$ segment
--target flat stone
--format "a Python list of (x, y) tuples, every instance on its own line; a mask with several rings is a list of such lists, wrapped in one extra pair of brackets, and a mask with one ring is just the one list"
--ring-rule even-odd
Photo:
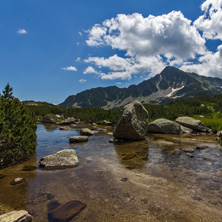
[(180, 134), (181, 132), (180, 125), (177, 123), (170, 120), (165, 119), (161, 118), (163, 119), (158, 119), (152, 122), (148, 125), (148, 132), (156, 133), (169, 134)]
[(187, 154), (185, 155), (192, 158), (193, 156), (194, 158), (194, 155), (190, 153), (186, 152), (188, 153), (184, 153)]
[(19, 210), (21, 211), (13, 211), (6, 214), (0, 216), (0, 222), (30, 222), (32, 221), (32, 217), (28, 212), (24, 210)]
[(10, 185), (17, 185), (25, 182), (27, 181), (23, 178), (15, 178), (14, 180), (10, 182)]
[(95, 134), (95, 132), (87, 128), (82, 128), (84, 129), (81, 129), (80, 133), (81, 135), (90, 136)]
[(204, 124), (199, 120), (197, 120), (191, 117), (183, 116), (185, 117), (178, 117), (175, 121), (183, 126), (187, 127), (196, 131), (208, 132), (207, 131), (208, 129), (205, 124)]
[(80, 212), (86, 208), (86, 204), (81, 202), (82, 201), (72, 200), (74, 201), (70, 201), (58, 208), (56, 208), (56, 210), (50, 213), (48, 213), (48, 221), (51, 222), (68, 222), (72, 220), (74, 218), (79, 214), (82, 213)]
[(58, 129), (60, 130), (70, 130), (70, 127), (68, 126), (63, 126)]
[(72, 143), (84, 142), (88, 141), (88, 136), (74, 136), (69, 138), (69, 142)]
[(51, 194), (44, 193), (40, 193), (38, 197), (37, 197), (31, 202), (35, 205), (37, 205), (46, 201), (49, 200), (53, 199), (55, 197)]
[(93, 127), (90, 129), (94, 131), (107, 133), (107, 129), (105, 129), (93, 126)]
[(47, 156), (40, 159), (39, 164), (40, 166), (45, 168), (46, 169), (61, 169), (73, 167), (79, 166), (77, 165), (79, 164), (78, 159), (75, 150), (69, 149), (65, 149), (63, 150), (58, 152), (52, 155)]
[(123, 160), (128, 160), (133, 158), (137, 155), (135, 153), (133, 154), (128, 154), (121, 159)]
[(189, 153), (193, 153), (194, 151), (194, 149), (192, 148), (186, 148), (182, 149), (183, 151), (184, 152)]
[(56, 201), (54, 201), (50, 202), (47, 206), (47, 208), (48, 212), (52, 212), (53, 211), (57, 208), (61, 206), (61, 204), (60, 203)]
[(22, 170), (23, 171), (32, 171), (36, 169), (36, 166), (24, 166)]
[(199, 145), (201, 146), (197, 146), (196, 149), (201, 150), (203, 150), (209, 148), (209, 146), (205, 145)]
[(0, 174), (0, 180), (4, 178), (5, 177), (7, 176), (3, 174)]

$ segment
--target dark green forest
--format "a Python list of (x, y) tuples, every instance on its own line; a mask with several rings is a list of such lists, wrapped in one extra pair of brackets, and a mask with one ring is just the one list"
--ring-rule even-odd
[(36, 145), (36, 136), (35, 132), (37, 127), (34, 114), (21, 102), (16, 98), (14, 98), (13, 94), (12, 89), (8, 83), (0, 96), (0, 169), (12, 163), (17, 163), (26, 160), (35, 153)]
[[(211, 128), (215, 130), (220, 130), (222, 125), (221, 113), (222, 111), (222, 95), (216, 95), (214, 96), (210, 96), (204, 97), (179, 100), (171, 103), (167, 106), (161, 105), (143, 104), (148, 111), (149, 115), (150, 122), (156, 119), (160, 118), (164, 118), (168, 119), (173, 120), (180, 116), (191, 116), (197, 119), (201, 120)], [(24, 103), (28, 108), (32, 112), (41, 119), (41, 117), (47, 114), (59, 114), (65, 117), (74, 117), (83, 121), (90, 122), (98, 122), (104, 120), (108, 120), (115, 124), (118, 120), (120, 113), (121, 109), (104, 110), (104, 109), (98, 107), (96, 108), (74, 108), (68, 109), (62, 108), (56, 105), (50, 104), (43, 102), (26, 101)]]

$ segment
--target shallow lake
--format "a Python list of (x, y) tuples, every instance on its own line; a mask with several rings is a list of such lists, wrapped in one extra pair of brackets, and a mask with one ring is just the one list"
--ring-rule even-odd
[[(217, 222), (222, 221), (222, 151), (216, 142), (216, 135), (170, 135), (152, 134), (148, 135), (145, 141), (112, 144), (108, 141), (113, 137), (105, 133), (99, 133), (90, 137), (88, 143), (74, 144), (69, 144), (69, 137), (79, 135), (80, 128), (72, 129), (68, 131), (62, 131), (56, 126), (39, 124), (37, 131), (37, 143), (36, 156), (27, 162), (0, 170), (0, 182), (0, 214), (14, 210), (27, 209), (33, 217), (33, 222), (48, 222), (48, 214), (53, 206), (62, 205), (73, 200), (77, 200), (86, 204), (86, 208), (71, 221), (107, 222), (155, 221), (180, 222)], [(79, 167), (63, 170), (43, 170), (38, 167), (38, 161), (42, 157), (66, 148), (75, 150), (79, 159)], [(19, 177), (25, 178), (27, 182), (17, 185), (10, 185), (11, 180)], [(194, 148), (193, 157), (189, 157), (184, 150), (188, 148)], [(207, 145), (208, 149), (200, 150), (195, 148), (200, 145)], [(35, 170), (23, 171), (26, 166), (35, 166)]]

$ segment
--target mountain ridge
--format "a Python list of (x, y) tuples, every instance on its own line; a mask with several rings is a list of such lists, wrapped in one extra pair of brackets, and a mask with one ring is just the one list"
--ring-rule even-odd
[(185, 72), (181, 70), (171, 66), (167, 66), (161, 73), (156, 75), (152, 79), (145, 80), (137, 85), (131, 85), (127, 88), (118, 88), (117, 86), (101, 87), (94, 88), (86, 90), (71, 96), (67, 97), (65, 101), (58, 105), (64, 108), (80, 107), (82, 108), (97, 107), (101, 107), (107, 109), (123, 106), (128, 103), (135, 99), (136, 99), (144, 103), (157, 104), (167, 104), (172, 101), (176, 99), (190, 98), (204, 96), (220, 94), (222, 93), (222, 79), (218, 78), (208, 77), (199, 75), (195, 73), (191, 73)]

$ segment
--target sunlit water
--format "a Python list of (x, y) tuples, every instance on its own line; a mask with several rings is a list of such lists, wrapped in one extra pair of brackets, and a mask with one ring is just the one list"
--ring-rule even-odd
[[(90, 137), (88, 143), (74, 144), (69, 144), (69, 137), (79, 135), (80, 128), (67, 131), (62, 131), (52, 125), (38, 125), (37, 136), (37, 145), (36, 156), (25, 163), (0, 170), (0, 174), (5, 176), (0, 179), (0, 214), (17, 209), (26, 209), (32, 214), (34, 222), (43, 222), (48, 221), (48, 213), (52, 210), (50, 206), (62, 205), (72, 200), (79, 200), (88, 206), (72, 221), (88, 221), (92, 222), (103, 221), (184, 221), (190, 222), (209, 221), (222, 221), (222, 152), (215, 139), (214, 135), (210, 136), (202, 135), (195, 136), (163, 135), (148, 135), (145, 141), (113, 144), (108, 142), (111, 136), (104, 133), (100, 133)], [(78, 167), (73, 169), (48, 171), (38, 168), (38, 161), (42, 157), (66, 148), (75, 149), (80, 163)], [(24, 177), (28, 182), (13, 186), (9, 182), (18, 177)], [(194, 157), (188, 157), (183, 150), (185, 148), (194, 148)], [(23, 171), (23, 166), (36, 166), (33, 171)], [(195, 149), (197, 145), (207, 145), (211, 148), (201, 150)]]

